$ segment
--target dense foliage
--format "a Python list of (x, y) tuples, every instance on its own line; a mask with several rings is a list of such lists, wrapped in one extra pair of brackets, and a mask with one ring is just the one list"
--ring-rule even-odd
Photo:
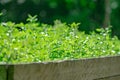
[[(0, 18), (1, 21), (10, 21), (8, 20), (15, 22), (25, 22), (28, 14), (35, 15), (37, 14), (39, 18), (40, 22), (48, 23), (52, 23), (54, 21), (52, 20), (58, 19), (62, 20), (64, 22), (70, 22), (68, 23), (77, 22), (81, 22), (81, 27), (78, 28), (81, 30), (83, 30), (87, 32), (94, 30), (99, 27), (103, 25), (105, 12), (105, 5), (104, 7), (105, 0), (0, 0), (0, 12), (3, 12), (3, 16), (1, 17)], [(111, 24), (113, 27), (113, 34), (118, 35), (120, 38), (120, 26), (119, 22), (120, 20), (119, 16), (120, 8), (119, 3), (120, 5), (120, 0), (110, 0), (111, 2)]]
[(61, 23), (60, 21), (56, 20), (54, 23), (54, 25), (42, 24), (35, 22), (37, 21), (36, 16), (33, 17), (29, 15), (29, 19), (28, 17), (27, 21), (30, 21), (26, 24), (22, 23), (16, 24), (12, 22), (5, 22), (0, 23), (0, 62), (14, 63), (29, 62), (39, 62), (44, 61), (59, 60), (74, 59), (85, 58), (96, 57), (105, 56), (116, 55), (120, 54), (120, 42), (117, 37), (111, 37), (110, 34), (111, 30), (107, 28), (108, 29), (98, 29), (94, 32), (91, 32), (91, 34), (86, 34), (83, 32), (79, 32), (78, 29), (79, 23), (73, 23), (68, 25), (65, 23)]

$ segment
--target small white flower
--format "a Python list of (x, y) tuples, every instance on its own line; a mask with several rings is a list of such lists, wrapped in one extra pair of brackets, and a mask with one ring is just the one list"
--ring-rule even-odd
[(48, 36), (48, 34), (45, 34), (45, 36)]
[(107, 51), (104, 50), (101, 52), (105, 53)]
[(115, 53), (115, 51), (113, 50), (110, 52)]
[(20, 42), (20, 40), (17, 41)]
[(75, 36), (75, 38), (80, 38), (77, 36)]
[(7, 36), (9, 36), (9, 33), (6, 33)]
[(41, 32), (41, 34), (44, 34), (44, 32)]
[(87, 41), (89, 38), (90, 37), (86, 37)]
[(103, 42), (100, 42), (100, 44), (103, 44)]
[(16, 39), (12, 39), (12, 42), (16, 41), (14, 40)]
[(18, 48), (14, 48), (14, 50), (18, 50)]

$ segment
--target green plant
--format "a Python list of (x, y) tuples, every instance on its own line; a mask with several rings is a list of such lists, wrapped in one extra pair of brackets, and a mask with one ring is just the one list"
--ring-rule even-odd
[(102, 56), (106, 56), (119, 55), (120, 51), (120, 42), (118, 38), (116, 36), (112, 37), (111, 38), (110, 32), (111, 34), (111, 29), (107, 28), (105, 30), (103, 29), (98, 29), (95, 31), (91, 32), (91, 34), (86, 34), (77, 30), (79, 23), (73, 23), (69, 25), (68, 25), (65, 23), (61, 23), (60, 21), (56, 20), (54, 23), (54, 25), (43, 24), (39, 25), (40, 24), (35, 21), (37, 21), (36, 16), (32, 17), (31, 15), (27, 20), (30, 21), (26, 24), (22, 23), (16, 24), (11, 22), (1, 23), (0, 24), (0, 62), (11, 63), (33, 62), (49, 61), (54, 60), (76, 59), (83, 58), (98, 57)]
[(37, 15), (33, 16), (32, 17), (29, 13), (27, 20), (28, 22), (35, 23), (38, 19), (37, 20)]
[(4, 15), (2, 14), (4, 13), (0, 13), (0, 16)]

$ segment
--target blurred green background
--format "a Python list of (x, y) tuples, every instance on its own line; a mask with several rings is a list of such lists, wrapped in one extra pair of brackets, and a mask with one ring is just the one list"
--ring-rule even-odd
[(81, 27), (80, 25), (79, 30), (85, 31), (87, 33), (90, 31), (94, 30), (97, 28), (103, 27), (103, 25), (105, 17), (105, 11), (106, 5), (105, 7), (106, 2), (104, 1), (110, 1), (110, 6), (109, 4), (110, 12), (110, 25), (114, 26), (112, 27), (113, 35), (117, 35), (120, 39), (120, 15), (119, 17), (120, 11), (120, 0), (0, 0), (0, 12), (4, 13), (3, 14), (0, 18), (0, 21), (6, 22), (7, 21), (12, 21), (17, 23), (22, 22), (26, 23), (26, 19), (28, 16), (28, 14), (34, 15), (38, 15), (38, 18), (40, 23), (44, 23), (53, 24), (53, 21), (57, 19), (61, 20), (63, 22), (70, 23), (75, 22), (79, 22), (81, 23)]

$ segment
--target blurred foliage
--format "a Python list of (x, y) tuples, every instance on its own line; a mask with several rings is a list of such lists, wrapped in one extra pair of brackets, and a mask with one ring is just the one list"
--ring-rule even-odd
[[(104, 0), (0, 0), (0, 10), (3, 14), (3, 15), (0, 19), (2, 21), (13, 21), (17, 23), (20, 22), (26, 22), (27, 15), (29, 14), (34, 15), (38, 15), (38, 18), (40, 22), (49, 23), (53, 24), (53, 20), (59, 19), (63, 22), (71, 23), (74, 22), (81, 22), (81, 26), (79, 28), (80, 30), (84, 30), (84, 31), (88, 32), (92, 30), (94, 30), (99, 27), (103, 25), (104, 14)], [(113, 34), (119, 35), (120, 37), (119, 18), (120, 20), (119, 15), (120, 5), (119, 7), (120, 1), (118, 0), (111, 0), (111, 10), (112, 8), (111, 17), (111, 24), (113, 27)]]
[(111, 25), (113, 25), (113, 34), (115, 34), (119, 36), (120, 39), (120, 21), (119, 23), (120, 19), (120, 14), (119, 16), (120, 12), (120, 5), (119, 7), (120, 3), (120, 0), (112, 0), (111, 3), (111, 10), (112, 8), (111, 17)]

